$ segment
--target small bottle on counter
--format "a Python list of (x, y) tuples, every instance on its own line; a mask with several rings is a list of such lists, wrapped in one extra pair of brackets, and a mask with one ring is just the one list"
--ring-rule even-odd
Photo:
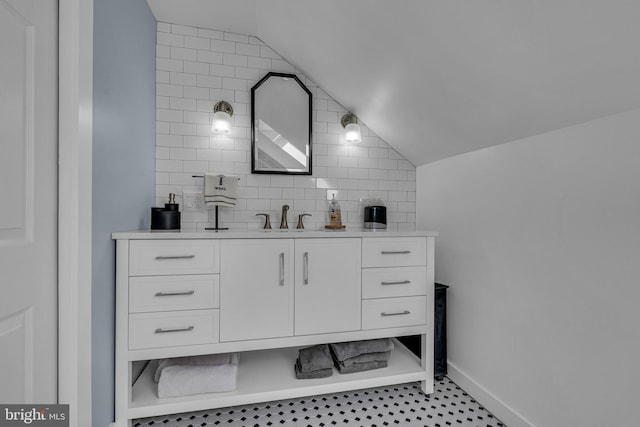
[(329, 221), (331, 226), (342, 226), (341, 217), (341, 209), (339, 203), (335, 199), (335, 194), (332, 194), (332, 199), (329, 205)]

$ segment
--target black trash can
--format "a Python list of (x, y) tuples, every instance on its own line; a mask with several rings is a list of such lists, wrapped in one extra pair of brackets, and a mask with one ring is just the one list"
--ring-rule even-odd
[[(446, 291), (449, 286), (439, 283), (435, 283), (434, 308), (434, 379), (441, 380), (447, 373), (447, 352), (446, 329)], [(417, 356), (421, 357), (421, 335), (401, 337), (398, 339), (410, 350)]]

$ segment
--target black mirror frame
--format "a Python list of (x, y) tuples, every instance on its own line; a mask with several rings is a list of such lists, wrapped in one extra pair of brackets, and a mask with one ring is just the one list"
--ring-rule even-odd
[[(251, 88), (251, 174), (276, 174), (280, 175), (284, 174), (289, 175), (312, 175), (312, 93), (295, 74), (275, 72), (269, 72)], [(309, 99), (308, 108), (309, 131), (308, 142), (309, 146), (308, 167), (308, 171), (299, 172), (279, 171), (272, 171), (256, 170), (255, 165), (255, 132), (255, 91), (265, 82), (272, 77), (284, 77), (294, 79), (307, 94)]]

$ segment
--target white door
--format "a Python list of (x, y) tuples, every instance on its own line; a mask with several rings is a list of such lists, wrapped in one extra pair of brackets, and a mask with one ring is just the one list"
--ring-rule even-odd
[(220, 341), (230, 341), (293, 336), (293, 324), (293, 241), (289, 239), (249, 239), (245, 240), (222, 240), (221, 245), (220, 308)]
[(361, 240), (356, 238), (328, 238), (324, 239), (298, 239), (295, 243), (295, 256), (296, 260), (295, 277), (295, 335), (302, 335), (360, 330), (361, 322)]
[(0, 196), (3, 202), (0, 208), (0, 335), (0, 403), (57, 403), (57, 111), (57, 35), (58, 5), (56, 0), (0, 0)]

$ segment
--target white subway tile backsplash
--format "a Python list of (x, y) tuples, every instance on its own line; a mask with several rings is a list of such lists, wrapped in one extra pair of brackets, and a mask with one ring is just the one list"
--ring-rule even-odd
[(234, 90), (238, 91), (238, 90), (242, 91), (247, 90), (247, 80), (227, 77), (222, 77), (222, 87), (225, 89)]
[(198, 87), (213, 88), (222, 88), (222, 77), (218, 76), (198, 75), (196, 80)]
[(156, 134), (168, 134), (169, 132), (169, 123), (165, 122), (156, 121)]
[(248, 62), (247, 66), (250, 68), (254, 68), (264, 70), (270, 70), (271, 68), (271, 59), (269, 58), (265, 58), (248, 56)]
[(182, 162), (178, 160), (168, 160), (156, 159), (156, 171), (161, 172), (182, 172)]
[(185, 35), (193, 36), (197, 35), (197, 28), (193, 27), (176, 24), (171, 24), (171, 31), (172, 33)]
[(171, 58), (177, 60), (196, 61), (197, 57), (197, 49), (191, 49), (179, 47), (171, 47)]
[(158, 133), (156, 136), (156, 147), (183, 147), (183, 135), (162, 134)]
[(228, 53), (235, 53), (235, 42), (219, 40), (212, 40), (211, 43), (211, 50), (215, 52)]
[(254, 56), (255, 57), (260, 55), (260, 46), (253, 44), (249, 44), (247, 40), (247, 43), (237, 42), (236, 45), (236, 53), (239, 54), (250, 56)]
[(200, 62), (214, 64), (222, 64), (223, 56), (223, 52), (215, 52), (211, 51), (197, 50), (197, 61)]
[(247, 55), (242, 55), (226, 53), (223, 56), (223, 64), (232, 66), (241, 67), (247, 67), (248, 59)]
[(201, 87), (194, 87), (190, 86), (183, 88), (184, 98), (188, 98), (198, 100), (202, 99), (206, 99), (206, 100), (210, 99), (209, 89)]
[(199, 28), (198, 29), (198, 36), (201, 37), (205, 37), (210, 39), (214, 39), (221, 40), (224, 38), (224, 32), (220, 31), (207, 29)]
[(196, 124), (178, 123), (170, 123), (170, 133), (176, 135), (184, 135), (182, 136), (191, 135), (196, 135)]
[(224, 40), (232, 41), (237, 42), (244, 43), (248, 43), (249, 41), (249, 36), (235, 33), (225, 32), (224, 35)]
[(157, 44), (168, 46), (183, 47), (184, 45), (184, 37), (183, 35), (167, 33), (163, 32), (157, 32)]
[[(159, 205), (166, 202), (168, 192), (202, 191), (202, 179), (193, 178), (193, 174), (212, 173), (236, 174), (240, 179), (236, 209), (221, 209), (219, 218), (223, 225), (233, 230), (259, 230), (264, 221), (254, 215), (260, 211), (272, 214), (272, 224), (278, 224), (282, 204), (290, 204), (289, 225), (295, 224), (299, 213), (313, 214), (305, 219), (305, 229), (321, 229), (327, 221), (326, 212), (331, 195), (335, 194), (342, 207), (343, 221), (350, 228), (361, 227), (363, 208), (361, 200), (379, 196), (387, 205), (390, 230), (411, 230), (415, 228), (415, 167), (389, 146), (365, 125), (361, 123), (363, 138), (362, 144), (348, 145), (344, 143), (343, 128), (339, 121), (346, 109), (329, 96), (312, 81), (256, 37), (159, 22), (157, 26), (156, 69), (156, 199)], [(312, 127), (313, 175), (251, 174), (250, 89), (270, 71), (294, 73), (306, 84), (313, 95)], [(234, 109), (232, 134), (229, 138), (213, 135), (209, 129), (214, 104), (221, 99), (230, 102)], [(213, 222), (213, 208), (203, 213), (182, 213), (182, 230), (202, 230)]]
[(196, 153), (196, 157), (198, 160), (209, 161), (222, 161), (222, 150), (204, 149), (197, 149)]
[(183, 72), (183, 61), (175, 59), (165, 58), (156, 58), (156, 68), (158, 71), (179, 72)]
[(175, 85), (159, 83), (156, 83), (156, 96), (166, 96), (183, 97), (183, 87)]
[(200, 74), (209, 75), (210, 65), (211, 64), (194, 61), (184, 61), (183, 70), (185, 73), (196, 74)]
[(184, 46), (187, 48), (206, 50), (210, 50), (210, 39), (202, 37), (185, 37), (184, 42)]
[(157, 22), (157, 32), (161, 32), (170, 33), (171, 31), (171, 24), (162, 22)]
[(170, 47), (168, 46), (160, 45), (156, 45), (156, 58), (170, 58)]
[(183, 110), (175, 110), (156, 108), (156, 119), (160, 121), (177, 122), (183, 122)]

